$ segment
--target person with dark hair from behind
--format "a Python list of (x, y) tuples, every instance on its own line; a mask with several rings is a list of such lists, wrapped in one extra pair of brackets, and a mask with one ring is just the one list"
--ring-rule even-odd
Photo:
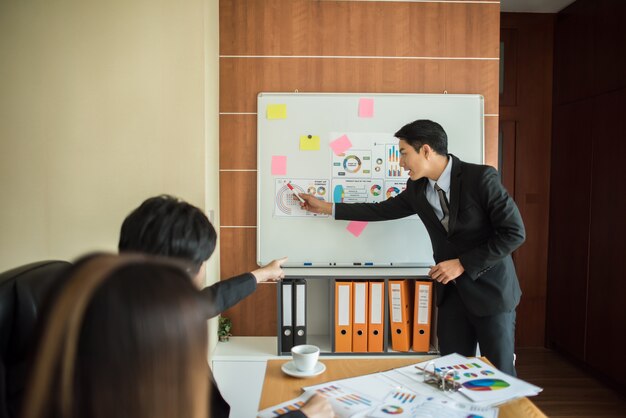
[[(183, 262), (188, 266), (187, 270), (194, 278), (195, 283), (200, 287), (205, 277), (205, 264), (215, 249), (217, 237), (216, 231), (204, 213), (198, 208), (186, 202), (169, 195), (160, 195), (146, 200), (126, 217), (121, 228), (119, 246), (120, 253), (137, 252), (174, 258)], [(231, 307), (255, 291), (258, 282), (271, 281), (285, 277), (280, 265), (287, 260), (282, 258), (251, 272), (218, 282), (200, 290), (207, 319), (215, 316)], [(215, 381), (211, 377), (211, 416), (229, 416), (230, 406), (222, 396)], [(320, 404), (320, 399), (312, 399), (310, 408)]]
[[(215, 249), (217, 237), (216, 231), (202, 210), (186, 202), (169, 195), (162, 195), (147, 199), (127, 216), (122, 224), (118, 248), (120, 252), (138, 252), (176, 258), (189, 263), (189, 269), (199, 286), (203, 283), (205, 272), (205, 264)], [(211, 318), (230, 308), (255, 291), (257, 283), (276, 280), (285, 277), (281, 267), (287, 258), (281, 258), (253, 271), (226, 280), (222, 280), (201, 290), (206, 300), (207, 317)]]
[[(137, 255), (91, 255), (78, 262), (64, 279), (45, 318), (23, 408), (23, 418), (98, 418), (121, 417), (146, 418), (191, 418), (224, 417), (229, 415), (210, 415), (206, 393), (211, 389), (206, 375), (210, 373), (207, 360), (208, 340), (203, 300), (185, 271), (174, 261)], [(301, 410), (284, 416), (318, 418), (332, 417), (332, 409), (327, 400), (318, 396), (311, 399)]]

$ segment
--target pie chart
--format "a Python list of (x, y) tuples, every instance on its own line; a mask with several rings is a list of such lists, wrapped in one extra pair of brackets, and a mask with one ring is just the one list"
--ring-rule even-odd
[(492, 391), (504, 389), (510, 386), (506, 381), (499, 379), (478, 379), (463, 383), (462, 386), (467, 389), (473, 391)]

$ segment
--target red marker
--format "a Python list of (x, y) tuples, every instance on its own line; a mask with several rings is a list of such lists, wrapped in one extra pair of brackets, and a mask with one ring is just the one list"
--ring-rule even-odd
[(296, 192), (293, 186), (289, 183), (287, 183), (287, 187), (291, 190), (294, 195), (300, 202), (305, 203), (306, 203)]

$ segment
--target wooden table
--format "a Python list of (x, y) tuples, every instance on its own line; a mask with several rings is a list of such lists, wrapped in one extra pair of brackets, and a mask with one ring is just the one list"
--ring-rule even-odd
[[(268, 360), (259, 407), (259, 411), (269, 407), (297, 397), (302, 394), (301, 387), (367, 374), (384, 371), (416, 363), (421, 360), (426, 361), (428, 357), (423, 357), (419, 359), (402, 357), (404, 358), (385, 358), (379, 359), (367, 358), (321, 359), (327, 368), (325, 372), (317, 376), (304, 379), (287, 376), (281, 370), (281, 365), (290, 360)], [(547, 418), (527, 397), (511, 401), (499, 407), (499, 418)]]

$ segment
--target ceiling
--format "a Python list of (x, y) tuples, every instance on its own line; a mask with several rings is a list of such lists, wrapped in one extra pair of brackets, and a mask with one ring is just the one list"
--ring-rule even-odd
[(574, 2), (574, 0), (501, 0), (501, 12), (520, 12), (543, 13), (556, 13), (558, 12), (570, 4)]

